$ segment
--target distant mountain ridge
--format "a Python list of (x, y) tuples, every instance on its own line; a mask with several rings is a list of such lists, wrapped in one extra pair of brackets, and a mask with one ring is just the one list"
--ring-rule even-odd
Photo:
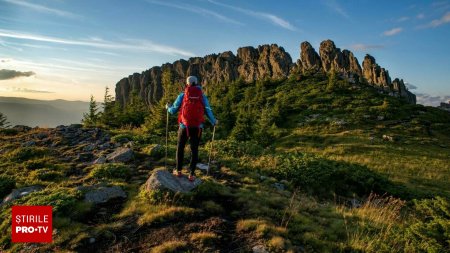
[(6, 115), (11, 125), (25, 125), (33, 127), (35, 126), (46, 127), (54, 127), (58, 125), (65, 125), (73, 123), (80, 123), (84, 113), (88, 110), (89, 103), (81, 101), (69, 101), (60, 99), (54, 100), (43, 100), (31, 99), (16, 97), (0, 97), (0, 112)]
[(176, 82), (183, 82), (188, 75), (195, 75), (199, 77), (202, 84), (207, 87), (218, 83), (233, 81), (241, 78), (247, 82), (269, 78), (274, 80), (287, 78), (290, 74), (308, 74), (336, 72), (340, 77), (348, 80), (352, 83), (361, 83), (365, 82), (379, 89), (380, 92), (393, 96), (405, 98), (409, 103), (416, 104), (416, 96), (407, 89), (403, 81), (397, 78), (392, 81), (388, 71), (377, 64), (374, 57), (367, 54), (361, 67), (356, 57), (348, 50), (342, 50), (336, 47), (333, 41), (325, 40), (320, 45), (318, 54), (308, 41), (300, 43), (300, 58), (294, 63), (291, 57), (283, 48), (275, 44), (269, 45), (263, 45), (256, 47), (240, 47), (235, 56), (230, 50), (219, 54), (213, 54), (202, 57), (193, 57), (188, 60), (181, 59), (174, 62), (153, 67), (141, 73), (135, 73), (122, 79), (116, 84), (115, 93), (116, 101), (123, 105), (128, 103), (133, 92), (137, 93), (149, 106), (156, 104), (163, 95), (162, 80), (162, 74), (166, 69), (172, 72)]

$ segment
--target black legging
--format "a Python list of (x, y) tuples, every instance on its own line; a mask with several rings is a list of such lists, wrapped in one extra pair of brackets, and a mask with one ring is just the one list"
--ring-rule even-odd
[(192, 154), (190, 164), (190, 174), (194, 175), (194, 174), (198, 160), (198, 148), (201, 137), (201, 132), (202, 134), (201, 128), (193, 127), (188, 128), (190, 129), (184, 128), (184, 129), (180, 127), (178, 133), (177, 156), (176, 154), (177, 162), (176, 167), (178, 171), (182, 170), (183, 161), (184, 157), (184, 150), (187, 140), (190, 139), (190, 146)]

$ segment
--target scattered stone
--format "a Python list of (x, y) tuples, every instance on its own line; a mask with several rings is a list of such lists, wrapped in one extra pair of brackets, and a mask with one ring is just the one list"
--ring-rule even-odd
[(125, 144), (124, 146), (128, 148), (133, 148), (134, 146), (134, 142), (132, 141), (130, 141), (126, 143)]
[(73, 128), (77, 129), (82, 128), (82, 124), (72, 124), (68, 126), (70, 127), (68, 128)]
[(394, 142), (394, 140), (395, 140), (393, 136), (385, 135), (383, 135), (382, 138), (384, 141)]
[(100, 156), (100, 157), (96, 159), (93, 163), (94, 164), (102, 164), (106, 163), (106, 157), (102, 156)]
[(43, 187), (41, 186), (28, 186), (30, 187), (26, 187), (19, 189), (15, 189), (8, 195), (3, 199), (3, 203), (5, 203), (18, 199), (31, 193), (43, 189)]
[(14, 129), (19, 132), (27, 132), (31, 130), (32, 128), (28, 126), (22, 125), (16, 125), (11, 129)]
[(88, 153), (89, 152), (85, 153), (79, 153), (76, 158), (76, 161), (81, 162), (88, 162), (93, 160), (94, 156), (92, 153)]
[(87, 187), (87, 191), (85, 195), (84, 201), (91, 203), (96, 204), (106, 203), (113, 199), (120, 198), (127, 198), (127, 194), (123, 191), (121, 187), (117, 186), (108, 187), (102, 186), (94, 186), (92, 187)]
[(36, 142), (31, 140), (29, 141), (28, 141), (22, 144), (23, 147), (29, 147), (37, 145), (36, 144)]
[(95, 149), (95, 145), (91, 144), (90, 145), (84, 146), (83, 149), (84, 152), (90, 152), (94, 150)]
[(145, 184), (145, 188), (147, 191), (162, 190), (169, 190), (175, 192), (179, 192), (186, 193), (192, 191), (196, 187), (201, 184), (202, 181), (197, 177), (192, 183), (188, 180), (187, 176), (183, 175), (182, 177), (177, 177), (168, 171), (163, 169), (158, 170), (154, 171)]
[(202, 171), (205, 172), (207, 172), (208, 168), (208, 165), (206, 164), (201, 163), (197, 163), (196, 167)]
[(46, 132), (41, 132), (37, 134), (36, 133), (36, 138), (40, 139), (41, 140), (49, 136), (48, 135)]
[(269, 252), (264, 245), (257, 245), (253, 247), (252, 250), (253, 253), (269, 253)]
[(377, 120), (380, 121), (386, 120), (384, 119), (386, 118), (382, 115), (378, 115), (380, 116), (377, 116)]
[(96, 239), (92, 237), (89, 239), (89, 243), (91, 244), (95, 243)]
[(134, 155), (133, 151), (129, 148), (123, 147), (118, 147), (114, 152), (106, 156), (107, 161), (120, 162), (128, 162), (133, 159)]
[(147, 153), (151, 156), (157, 158), (162, 157), (164, 155), (163, 150), (164, 149), (162, 145), (158, 144), (151, 146), (147, 148)]
[(106, 142), (106, 143), (99, 145), (98, 149), (101, 150), (109, 149), (111, 146), (109, 142)]
[(273, 186), (275, 188), (280, 191), (286, 190), (285, 189), (285, 185), (281, 183), (274, 183)]

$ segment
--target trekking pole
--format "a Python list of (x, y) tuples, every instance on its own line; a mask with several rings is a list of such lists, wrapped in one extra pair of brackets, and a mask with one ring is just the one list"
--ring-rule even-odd
[(168, 126), (169, 116), (169, 112), (167, 109), (166, 112), (167, 110), (166, 115), (166, 138), (165, 142), (166, 140), (165, 147), (165, 168), (167, 171), (167, 163), (168, 147)]
[(207, 169), (207, 175), (209, 175), (210, 167), (211, 157), (213, 148), (213, 144), (215, 133), (216, 125), (214, 125), (213, 130), (211, 145), (209, 153), (209, 157)]

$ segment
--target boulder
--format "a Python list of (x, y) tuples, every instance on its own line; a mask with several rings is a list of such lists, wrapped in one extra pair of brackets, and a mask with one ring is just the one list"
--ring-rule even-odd
[(168, 171), (163, 169), (159, 169), (154, 171), (145, 184), (145, 189), (148, 191), (161, 190), (166, 191), (164, 190), (169, 190), (175, 192), (179, 192), (186, 193), (191, 191), (203, 182), (197, 177), (192, 183), (188, 180), (187, 176), (183, 175), (182, 177), (177, 177)]
[(105, 186), (93, 186), (91, 187), (81, 188), (81, 190), (86, 190), (84, 201), (89, 203), (98, 204), (106, 203), (114, 199), (123, 198), (121, 199), (127, 198), (127, 194), (123, 191), (121, 187), (117, 186), (113, 186), (109, 187)]
[(43, 187), (41, 186), (35, 185), (37, 186), (31, 186), (18, 189), (15, 189), (8, 195), (3, 199), (3, 203), (5, 203), (18, 199), (31, 193), (43, 189)]
[(123, 147), (119, 147), (112, 153), (108, 155), (107, 154), (106, 160), (110, 162), (128, 162), (133, 159), (134, 155), (133, 151), (129, 148)]
[(94, 156), (92, 153), (87, 152), (85, 153), (79, 153), (76, 158), (76, 161), (79, 162), (88, 162), (93, 160)]
[(106, 157), (102, 156), (100, 156), (100, 157), (96, 159), (93, 163), (94, 164), (102, 164), (106, 163)]

